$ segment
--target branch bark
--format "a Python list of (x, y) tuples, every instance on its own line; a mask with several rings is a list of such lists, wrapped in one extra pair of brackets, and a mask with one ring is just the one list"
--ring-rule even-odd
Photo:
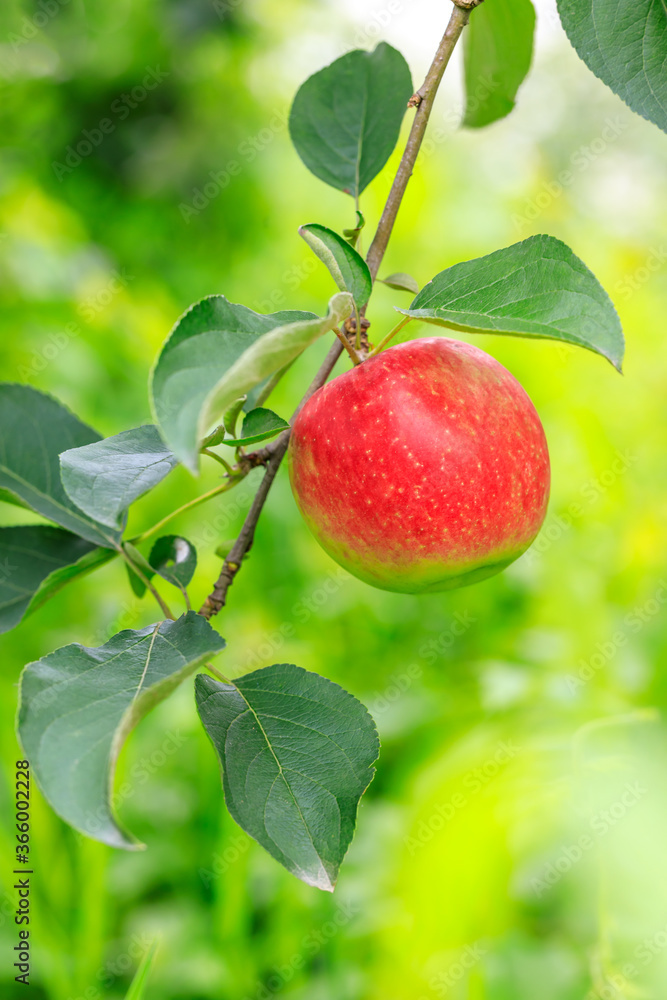
[(367, 257), (367, 262), (371, 275), (375, 279), (386, 250), (400, 206), (420, 150), (439, 86), (454, 49), (470, 17), (470, 8), (457, 5), (455, 0), (455, 5), (445, 32), (424, 82), (411, 98), (409, 105), (417, 108), (408, 141)]
[[(224, 562), (219, 576), (211, 592), (198, 612), (208, 619), (219, 612), (225, 604), (228, 590), (241, 566), (243, 558), (248, 554), (253, 542), (256, 525), (273, 482), (289, 444), (290, 430), (286, 429), (268, 446), (255, 453), (262, 462), (266, 464), (266, 471), (239, 535)], [(337, 340), (330, 349), (322, 365), (292, 416), (292, 421), (308, 400), (326, 381), (343, 351), (343, 345)]]
[[(423, 84), (410, 100), (409, 106), (417, 107), (409, 137), (377, 229), (366, 259), (374, 280), (386, 250), (401, 203), (421, 147), (439, 85), (452, 54), (464, 28), (468, 23), (471, 9), (483, 0), (453, 0), (454, 6), (449, 22)], [(253, 454), (267, 469), (239, 535), (224, 562), (219, 576), (211, 592), (198, 612), (208, 620), (224, 607), (229, 589), (253, 543), (256, 526), (270, 489), (289, 444), (290, 430), (285, 430), (274, 442)], [(342, 342), (336, 341), (332, 346), (321, 367), (295, 411), (292, 421), (311, 396), (326, 382), (343, 350)]]

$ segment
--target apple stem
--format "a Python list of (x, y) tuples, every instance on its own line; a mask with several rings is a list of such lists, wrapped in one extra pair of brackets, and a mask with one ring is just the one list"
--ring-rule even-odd
[[(438, 89), (454, 49), (469, 19), (472, 7), (477, 6), (483, 0), (453, 0), (454, 7), (448, 24), (422, 86), (407, 104), (417, 108), (405, 149), (366, 260), (374, 281), (387, 248), (399, 209), (420, 150)], [(219, 612), (226, 603), (227, 593), (246, 555), (252, 546), (256, 525), (276, 474), (288, 447), (290, 432), (289, 428), (267, 446), (256, 453), (266, 465), (266, 472), (237, 539), (223, 563), (220, 574), (211, 593), (204, 602), (198, 613), (208, 619)], [(340, 337), (331, 347), (321, 367), (298, 406), (294, 416), (318, 389), (324, 385), (346, 347), (349, 354), (351, 345)], [(373, 350), (375, 354), (408, 321), (407, 317)], [(357, 334), (361, 323), (357, 321)]]

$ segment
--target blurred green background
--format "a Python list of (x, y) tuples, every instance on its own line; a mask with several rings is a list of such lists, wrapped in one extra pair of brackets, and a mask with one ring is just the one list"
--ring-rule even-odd
[[(423, 284), (444, 267), (545, 231), (566, 241), (591, 267), (617, 303), (629, 343), (624, 378), (597, 356), (548, 343), (476, 338), (523, 382), (544, 420), (553, 462), (553, 493), (545, 528), (533, 549), (498, 578), (454, 593), (415, 599), (376, 591), (338, 571), (300, 522), (283, 470), (260, 524), (255, 547), (216, 624), (228, 641), (223, 670), (234, 675), (272, 662), (293, 661), (338, 681), (371, 707), (383, 742), (378, 772), (360, 808), (358, 830), (333, 898), (298, 883), (248, 839), (226, 815), (214, 753), (196, 718), (190, 682), (149, 716), (130, 739), (118, 769), (135, 791), (118, 805), (124, 823), (149, 846), (141, 854), (116, 852), (72, 833), (33, 791), (33, 967), (30, 997), (54, 1000), (121, 998), (149, 942), (159, 940), (148, 1000), (433, 1000), (579, 1000), (665, 997), (667, 989), (667, 746), (664, 729), (667, 583), (667, 353), (664, 342), (667, 289), (666, 137), (629, 111), (578, 62), (546, 0), (540, 4), (536, 63), (512, 116), (482, 132), (456, 131), (460, 108), (459, 67), (453, 64), (435, 110), (432, 131), (402, 210), (383, 271), (407, 270)], [(320, 310), (333, 289), (296, 234), (297, 225), (315, 220), (340, 230), (354, 222), (351, 201), (309, 176), (290, 146), (284, 119), (295, 89), (306, 76), (351, 47), (371, 47), (382, 37), (402, 48), (420, 79), (450, 10), (441, 0), (116, 0), (5, 0), (0, 17), (0, 195), (0, 377), (51, 392), (102, 433), (112, 434), (150, 420), (145, 384), (152, 361), (175, 319), (194, 300), (217, 291), (263, 312), (288, 307)], [(112, 564), (61, 593), (1, 641), (2, 781), (0, 975), (7, 1000), (26, 993), (13, 979), (12, 799), (17, 681), (22, 665), (67, 642), (98, 645), (120, 628), (137, 628), (157, 619), (152, 605), (131, 595), (122, 567)], [(173, 523), (199, 548), (200, 568), (191, 594), (199, 603), (217, 574), (216, 545), (235, 534), (257, 483), (249, 478), (235, 492)], [(132, 512), (130, 528), (140, 530), (218, 481), (208, 466), (198, 483), (180, 468)], [(271, 401), (287, 417), (327, 347), (323, 342), (302, 357)], [(368, 311), (376, 341), (406, 297), (380, 285)], [(362, 198), (370, 229), (376, 221), (393, 173), (388, 168)], [(91, 136), (105, 117), (114, 125), (79, 161), (67, 151)], [(2, 504), (2, 523), (27, 522), (26, 513)], [(225, 180), (230, 161), (242, 164), (238, 176)]]

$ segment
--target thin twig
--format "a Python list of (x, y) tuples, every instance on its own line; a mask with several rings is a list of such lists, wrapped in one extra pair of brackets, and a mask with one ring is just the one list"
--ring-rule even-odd
[(470, 9), (455, 5), (445, 32), (424, 82), (409, 103), (417, 108), (408, 141), (366, 260), (374, 280), (377, 274), (391, 235), (395, 221), (422, 143), (437, 91), (455, 46), (470, 18)]
[[(448, 25), (423, 85), (409, 103), (417, 108), (410, 135), (376, 233), (366, 259), (373, 278), (375, 278), (386, 250), (396, 217), (423, 140), (437, 90), (454, 48), (469, 19), (470, 10), (457, 5), (467, 0), (454, 0), (455, 6)], [(288, 448), (290, 433), (289, 428), (266, 447), (252, 454), (266, 464), (266, 472), (237, 540), (225, 560), (216, 584), (199, 611), (207, 620), (218, 613), (226, 603), (227, 593), (253, 542), (257, 522), (281, 462)], [(324, 385), (343, 351), (343, 344), (338, 340), (332, 346), (315, 378), (299, 404), (292, 420), (315, 392)], [(482, 0), (472, 0), (471, 6), (475, 6)]]
[[(225, 604), (227, 592), (241, 566), (243, 559), (252, 546), (256, 525), (272, 484), (289, 443), (290, 428), (259, 453), (267, 457), (266, 471), (239, 535), (224, 561), (220, 574), (211, 593), (206, 599), (198, 612), (208, 619), (218, 613)], [(342, 345), (338, 340), (331, 347), (323, 363), (293, 415), (292, 421), (311, 396), (323, 386), (343, 351)]]

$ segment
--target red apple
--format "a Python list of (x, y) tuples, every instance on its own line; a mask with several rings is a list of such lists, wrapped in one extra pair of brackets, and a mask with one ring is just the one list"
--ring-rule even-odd
[(295, 419), (290, 446), (290, 474), (294, 495), (304, 519), (323, 548), (348, 571), (375, 587), (405, 593), (429, 593), (478, 582), (502, 570), (529, 547), (544, 521), (549, 493), (550, 471), (546, 440), (538, 414), (522, 386), (498, 361), (472, 345), (436, 336), (394, 346), (332, 380), (312, 396)]

